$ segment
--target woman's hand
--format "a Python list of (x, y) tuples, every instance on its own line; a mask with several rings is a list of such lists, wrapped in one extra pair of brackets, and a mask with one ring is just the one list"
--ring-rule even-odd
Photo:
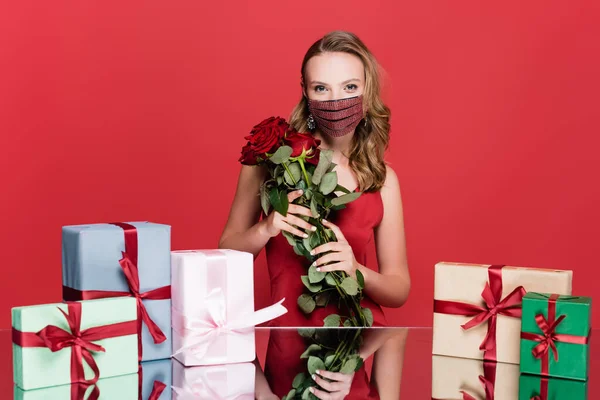
[(318, 398), (322, 400), (340, 400), (345, 398), (350, 392), (350, 390), (354, 376), (354, 372), (351, 374), (347, 374), (336, 372), (331, 372), (323, 370), (317, 370), (312, 379), (324, 390), (322, 390), (312, 387), (310, 389), (313, 394)]
[[(328, 221), (322, 220), (324, 226), (331, 229), (335, 234), (338, 242), (330, 242), (317, 247), (311, 251), (311, 255), (316, 255), (330, 251), (332, 252), (319, 258), (313, 263), (317, 267), (317, 271), (325, 272), (338, 271), (345, 271), (350, 277), (356, 277), (356, 270), (358, 270), (359, 264), (356, 260), (352, 249), (339, 227)], [(329, 263), (333, 263), (325, 266), (323, 265)]]
[(288, 194), (289, 205), (287, 215), (285, 216), (274, 210), (271, 212), (266, 220), (266, 231), (270, 238), (276, 236), (282, 231), (286, 231), (294, 235), (304, 238), (309, 236), (303, 231), (298, 228), (302, 228), (308, 231), (316, 231), (316, 227), (296, 215), (301, 215), (311, 217), (313, 217), (309, 208), (294, 204), (291, 203), (303, 194), (303, 190), (297, 190)]

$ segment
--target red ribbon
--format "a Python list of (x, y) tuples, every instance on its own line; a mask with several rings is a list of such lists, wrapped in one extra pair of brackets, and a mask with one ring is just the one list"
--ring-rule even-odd
[(547, 400), (548, 398), (548, 380), (545, 378), (541, 378), (541, 382), (540, 395), (536, 395), (530, 398), (530, 400)]
[[(158, 400), (167, 386), (167, 385), (162, 382), (155, 380), (153, 384), (153, 388), (149, 397), (148, 396), (148, 400)], [(142, 400), (143, 378), (143, 370), (142, 365), (139, 365), (138, 374), (139, 379), (138, 382), (138, 391), (139, 395), (138, 400)]]
[(521, 333), (521, 338), (528, 340), (539, 342), (540, 343), (533, 348), (532, 352), (535, 358), (541, 359), (541, 374), (546, 376), (549, 375), (549, 352), (552, 351), (555, 361), (558, 361), (559, 357), (558, 351), (555, 342), (561, 342), (586, 345), (588, 342), (588, 337), (563, 334), (556, 334), (556, 327), (566, 318), (566, 315), (562, 315), (556, 318), (556, 302), (559, 298), (559, 294), (552, 294), (549, 298), (548, 304), (547, 321), (543, 314), (539, 314), (535, 316), (536, 322), (543, 334), (524, 332)]
[[(135, 320), (90, 328), (82, 331), (80, 327), (81, 319), (81, 304), (76, 302), (67, 303), (68, 314), (58, 308), (66, 319), (69, 326), (70, 333), (57, 326), (49, 325), (36, 333), (19, 331), (14, 328), (12, 330), (12, 342), (21, 347), (45, 347), (54, 352), (60, 351), (66, 348), (71, 348), (70, 376), (71, 380), (71, 400), (80, 400), (89, 386), (96, 384), (101, 374), (91, 352), (105, 352), (104, 348), (92, 342), (98, 340), (137, 334), (137, 324)], [(90, 366), (94, 374), (93, 378), (85, 379), (83, 360)], [(90, 395), (89, 400), (97, 400), (100, 393), (98, 387), (95, 386)]]
[(140, 289), (138, 263), (138, 242), (137, 229), (132, 225), (125, 223), (110, 223), (123, 229), (125, 237), (125, 250), (122, 254), (122, 258), (119, 263), (124, 273), (130, 292), (91, 290), (81, 291), (63, 285), (63, 300), (70, 301), (85, 300), (118, 297), (135, 297), (137, 301), (138, 323), (138, 353), (139, 362), (142, 358), (142, 321), (146, 324), (155, 344), (161, 343), (165, 341), (166, 337), (159, 327), (150, 317), (142, 300), (163, 300), (171, 298), (171, 286), (165, 286), (144, 293), (140, 293)]
[(477, 305), (452, 301), (438, 300), (434, 300), (434, 312), (437, 313), (468, 316), (473, 318), (466, 323), (461, 325), (463, 329), (467, 330), (477, 326), (487, 321), (488, 325), (488, 329), (485, 337), (479, 348), (480, 350), (484, 350), (484, 360), (496, 361), (496, 333), (497, 315), (503, 315), (516, 318), (521, 318), (521, 306), (522, 298), (526, 292), (522, 286), (517, 287), (502, 300), (502, 271), (503, 265), (491, 265), (488, 270), (489, 280), (486, 284), (481, 295), (485, 304), (483, 307)]
[[(494, 400), (495, 385), (496, 373), (496, 362), (492, 361), (484, 361), (483, 367), (484, 371), (484, 374), (479, 376), (479, 379), (484, 388), (485, 392), (485, 400)], [(478, 400), (473, 396), (464, 390), (460, 392), (463, 395), (462, 400)], [(437, 399), (432, 397), (432, 400), (439, 400)]]

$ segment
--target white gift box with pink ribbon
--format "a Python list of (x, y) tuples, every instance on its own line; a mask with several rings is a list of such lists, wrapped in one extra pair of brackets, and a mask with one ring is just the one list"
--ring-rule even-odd
[(175, 360), (173, 360), (173, 384), (172, 388), (174, 400), (255, 400), (255, 367), (253, 363), (243, 363), (222, 365), (187, 367), (184, 366)]
[(171, 252), (172, 282), (172, 331), (174, 357), (186, 366), (212, 365), (238, 363), (254, 361), (255, 356), (255, 326), (287, 313), (287, 309), (282, 305), (283, 299), (277, 303), (258, 311), (254, 311), (253, 254), (234, 250), (219, 249), (217, 250), (195, 250), (175, 251)]

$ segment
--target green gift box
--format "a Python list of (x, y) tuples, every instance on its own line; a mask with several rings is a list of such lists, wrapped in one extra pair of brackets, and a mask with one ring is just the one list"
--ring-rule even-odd
[[(121, 376), (101, 379), (95, 384), (99, 391), (100, 395), (99, 399), (122, 400), (135, 400), (139, 398), (138, 378), (138, 374), (130, 374)], [(14, 400), (72, 400), (71, 393), (71, 384), (31, 390), (23, 390), (17, 387), (14, 390)], [(85, 392), (84, 396), (81, 397), (77, 400), (88, 400), (94, 387), (89, 387)]]
[(529, 292), (523, 297), (520, 354), (520, 372), (545, 376), (581, 380), (587, 380), (589, 367), (589, 340), (591, 324), (591, 298)]
[(27, 390), (69, 384), (75, 382), (93, 384), (100, 378), (130, 374), (138, 372), (137, 317), (137, 303), (135, 298), (112, 298), (106, 299), (12, 308), (12, 336), (14, 383), (23, 390)]
[(521, 374), (519, 381), (519, 400), (587, 400), (587, 382), (581, 381), (571, 380), (556, 378), (547, 378), (539, 376), (535, 376), (526, 374)]

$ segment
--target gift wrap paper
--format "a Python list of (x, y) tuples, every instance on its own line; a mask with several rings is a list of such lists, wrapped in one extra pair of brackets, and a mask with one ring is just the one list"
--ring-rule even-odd
[[(172, 287), (173, 319), (173, 347), (175, 351), (197, 340), (190, 331), (176, 328), (181, 324), (177, 315), (214, 324), (214, 319), (209, 310), (208, 296), (216, 290), (222, 293), (225, 304), (221, 307), (226, 321), (234, 320), (241, 316), (254, 313), (253, 262), (253, 254), (232, 250), (189, 250), (189, 251), (172, 251)], [(212, 333), (213, 337), (207, 341), (201, 352), (185, 351), (173, 356), (186, 366), (234, 363), (254, 361), (255, 355), (255, 340), (254, 327), (235, 331), (223, 331), (219, 333)]]
[(166, 385), (166, 387), (158, 398), (158, 400), (170, 400), (172, 397), (171, 389), (172, 381), (172, 359), (166, 359), (164, 360), (160, 360), (143, 362), (141, 363), (142, 375), (142, 399), (145, 400), (149, 398), (152, 393), (154, 386), (154, 382), (157, 381)]
[[(96, 384), (100, 392), (99, 400), (138, 400), (138, 374), (130, 374), (122, 376), (100, 379)], [(48, 388), (29, 390), (24, 391), (16, 386), (14, 390), (14, 400), (72, 400), (70, 385), (62, 385)], [(82, 400), (87, 400), (93, 387), (90, 387), (86, 392), (85, 396)]]
[[(129, 288), (119, 261), (125, 248), (124, 230), (118, 226), (103, 223), (97, 224), (66, 226), (62, 228), (63, 285), (81, 291), (92, 290), (129, 292)], [(146, 222), (128, 222), (137, 229), (138, 243), (138, 268), (141, 294), (170, 284), (170, 234), (171, 226)], [(171, 301), (167, 300), (142, 300), (150, 316), (168, 339), (156, 345), (146, 325), (142, 323), (142, 361), (170, 358), (172, 350), (170, 321)]]
[[(568, 343), (557, 340), (554, 341), (558, 355), (558, 360), (554, 359), (554, 354), (550, 348), (547, 356), (541, 357), (548, 357), (548, 376), (571, 379), (587, 380), (589, 367), (589, 344)], [(555, 304), (555, 316), (557, 320), (562, 314), (566, 317), (556, 326), (555, 333), (559, 335), (571, 335), (582, 338), (589, 337), (591, 326), (591, 298), (583, 297), (559, 296)], [(536, 315), (542, 315), (548, 320), (549, 294), (532, 293), (527, 294), (523, 299), (522, 318), (522, 331), (542, 335), (543, 333), (536, 321)], [(541, 374), (542, 359), (534, 357), (532, 350), (540, 343), (533, 340), (521, 339), (521, 373)]]
[(519, 400), (531, 400), (540, 395), (544, 379), (546, 382), (547, 397), (539, 397), (543, 400), (588, 400), (587, 394), (588, 390), (587, 386), (587, 382), (583, 381), (570, 380), (557, 378), (543, 378), (539, 376), (535, 376), (526, 374), (521, 374), (520, 379)]
[(255, 400), (255, 365), (252, 363), (244, 363), (221, 365), (186, 367), (174, 359), (173, 364), (173, 400), (224, 400), (228, 399), (243, 400)]
[[(438, 400), (463, 399), (463, 395), (460, 391), (464, 391), (477, 399), (485, 399), (485, 392), (484, 387), (480, 381), (479, 377), (484, 375), (483, 361), (434, 355), (432, 358), (432, 398)], [(496, 368), (494, 400), (513, 400), (517, 399), (519, 391), (519, 369), (518, 365), (497, 363)]]
[[(481, 296), (488, 279), (488, 270), (489, 264), (476, 264), (439, 262), (435, 267), (434, 299), (461, 302), (481, 306), (485, 304)], [(433, 354), (478, 359), (483, 359), (483, 351), (478, 348), (484, 340), (487, 332), (488, 324), (484, 323), (465, 331), (461, 326), (473, 317), (434, 313), (433, 324)], [(572, 271), (556, 270), (507, 266), (502, 269), (502, 299), (519, 286), (523, 286), (526, 291), (547, 292), (570, 295), (572, 288)], [(520, 343), (521, 319), (498, 315), (496, 340), (497, 346), (497, 361), (518, 364), (520, 357)]]
[[(54, 352), (47, 348), (37, 347), (21, 347), (13, 343), (13, 361), (14, 381), (19, 388), (26, 390), (67, 384), (71, 383), (71, 348), (67, 348)], [(105, 348), (105, 352), (92, 352), (100, 371), (100, 378), (105, 378), (138, 372), (138, 357), (137, 334), (123, 336), (99, 340), (92, 342)], [(136, 300), (132, 298), (114, 298), (110, 299), (81, 301), (81, 330), (106, 325), (136, 320), (137, 316)], [(67, 303), (52, 304), (12, 308), (12, 327), (19, 331), (26, 332), (38, 332), (48, 325), (54, 325), (70, 333), (68, 324), (64, 316), (57, 308), (67, 312)], [(84, 370), (86, 379), (91, 379), (94, 373), (85, 361)]]

